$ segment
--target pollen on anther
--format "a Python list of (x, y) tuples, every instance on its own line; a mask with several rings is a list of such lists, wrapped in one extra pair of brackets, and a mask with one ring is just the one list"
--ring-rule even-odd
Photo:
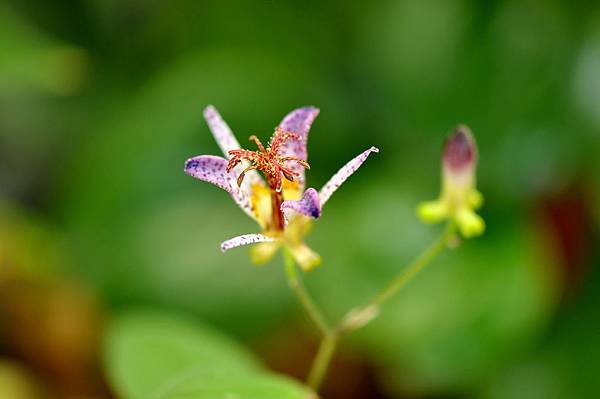
[(304, 168), (309, 169), (309, 165), (305, 160), (295, 157), (280, 155), (280, 150), (284, 143), (290, 140), (302, 140), (301, 136), (293, 132), (287, 131), (277, 127), (266, 149), (256, 136), (250, 136), (250, 140), (254, 142), (258, 148), (255, 152), (245, 149), (229, 150), (231, 156), (227, 168), (228, 172), (232, 171), (241, 162), (248, 161), (250, 166), (241, 171), (237, 178), (238, 184), (241, 185), (246, 173), (252, 170), (257, 170), (262, 172), (265, 176), (270, 187), (277, 191), (281, 191), (281, 185), (282, 177), (290, 181), (294, 181), (300, 174), (286, 165), (286, 162), (296, 162)]

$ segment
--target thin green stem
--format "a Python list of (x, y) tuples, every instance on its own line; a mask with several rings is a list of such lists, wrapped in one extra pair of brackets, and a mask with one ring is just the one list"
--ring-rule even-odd
[(370, 301), (367, 306), (379, 306), (388, 300), (413, 278), (416, 274), (424, 268), (442, 251), (447, 248), (448, 242), (454, 235), (454, 228), (450, 223), (442, 235), (435, 241), (418, 257), (408, 266), (404, 269), (382, 290)]
[(428, 247), (416, 259), (393, 278), (385, 287), (363, 306), (349, 312), (342, 322), (339, 328), (341, 332), (355, 330), (364, 326), (377, 316), (381, 306), (393, 296), (413, 278), (417, 273), (423, 269), (441, 252), (448, 247), (449, 242), (455, 237), (455, 226), (451, 223), (449, 223), (441, 236)]
[(316, 356), (309, 373), (307, 380), (308, 385), (317, 393), (327, 372), (337, 345), (339, 337), (339, 332), (334, 331), (323, 338), (321, 342)]
[(323, 314), (307, 292), (298, 275), (295, 262), (288, 250), (284, 249), (283, 253), (287, 278), (289, 285), (295, 293), (303, 307), (306, 313), (322, 334), (324, 338), (331, 334), (331, 329)]
[(316, 393), (326, 375), (339, 340), (343, 334), (360, 328), (366, 325), (378, 315), (380, 307), (403, 287), (420, 271), (424, 268), (441, 252), (447, 247), (455, 235), (455, 226), (450, 222), (442, 235), (435, 241), (419, 256), (390, 281), (382, 290), (363, 306), (352, 310), (345, 316), (336, 328), (331, 328), (325, 318), (304, 287), (298, 275), (295, 262), (289, 251), (284, 250), (284, 259), (288, 283), (294, 291), (307, 314), (323, 335), (318, 351), (307, 378), (307, 383)]

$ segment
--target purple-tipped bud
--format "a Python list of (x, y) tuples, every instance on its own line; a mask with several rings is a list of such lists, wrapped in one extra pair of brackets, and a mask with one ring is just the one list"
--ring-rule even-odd
[(485, 224), (482, 218), (474, 212), (482, 204), (483, 198), (481, 194), (475, 187), (477, 154), (477, 150), (474, 138), (467, 126), (459, 125), (446, 140), (443, 151), (442, 162), (442, 188), (439, 199), (432, 201), (424, 202), (419, 205), (418, 212), (422, 220), (429, 223), (434, 223), (446, 219), (455, 224), (465, 238), (473, 237), (482, 234), (485, 228)]
[(464, 125), (459, 125), (448, 138), (445, 143), (443, 153), (443, 157), (444, 167), (455, 173), (463, 171), (467, 169), (473, 168), (477, 160), (477, 150), (475, 141), (469, 128)]

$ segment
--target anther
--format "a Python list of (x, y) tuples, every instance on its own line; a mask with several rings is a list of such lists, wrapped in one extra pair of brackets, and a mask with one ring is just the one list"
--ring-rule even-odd
[(231, 156), (226, 170), (229, 172), (240, 163), (244, 161), (250, 162), (250, 166), (246, 167), (239, 175), (237, 179), (238, 186), (241, 186), (246, 173), (252, 170), (259, 170), (263, 172), (271, 188), (278, 192), (281, 190), (281, 176), (290, 181), (294, 181), (300, 174), (284, 164), (291, 161), (297, 163), (306, 169), (310, 169), (309, 164), (304, 160), (297, 157), (279, 155), (280, 150), (287, 140), (302, 140), (302, 137), (294, 132), (286, 131), (280, 128), (276, 128), (267, 148), (265, 148), (261, 141), (254, 135), (250, 136), (249, 140), (254, 142), (259, 150), (253, 151), (242, 149), (230, 150), (229, 155)]

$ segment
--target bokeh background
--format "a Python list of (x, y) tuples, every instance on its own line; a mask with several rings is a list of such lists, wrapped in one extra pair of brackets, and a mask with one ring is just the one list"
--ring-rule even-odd
[(310, 133), (308, 182), (318, 189), (344, 162), (372, 144), (382, 148), (333, 197), (309, 238), (309, 244), (325, 258), (322, 266), (304, 277), (307, 285), (333, 319), (363, 302), (437, 235), (441, 227), (420, 225), (413, 210), (419, 201), (436, 197), (439, 185), (439, 156), (444, 137), (459, 122), (471, 126), (481, 150), (477, 182), (487, 201), (481, 213), (489, 226), (485, 235), (441, 256), (386, 307), (380, 319), (343, 342), (323, 392), (324, 398), (591, 398), (600, 394), (600, 263), (600, 8), (592, 1), (526, 0), (522, 1), (414, 0), (363, 2), (280, 1), (4, 0), (0, 5), (0, 399), (73, 398), (113, 399), (102, 358), (105, 329), (112, 317), (135, 306), (190, 314), (233, 336), (257, 353), (272, 369), (303, 378), (319, 341), (287, 288), (280, 257), (261, 267), (251, 266), (245, 248), (222, 255), (217, 247), (223, 239), (257, 229), (224, 192), (182, 173), (185, 158), (219, 152), (202, 118), (203, 106), (214, 103), (242, 142), (252, 133), (266, 140), (288, 110), (311, 103), (322, 110)]

